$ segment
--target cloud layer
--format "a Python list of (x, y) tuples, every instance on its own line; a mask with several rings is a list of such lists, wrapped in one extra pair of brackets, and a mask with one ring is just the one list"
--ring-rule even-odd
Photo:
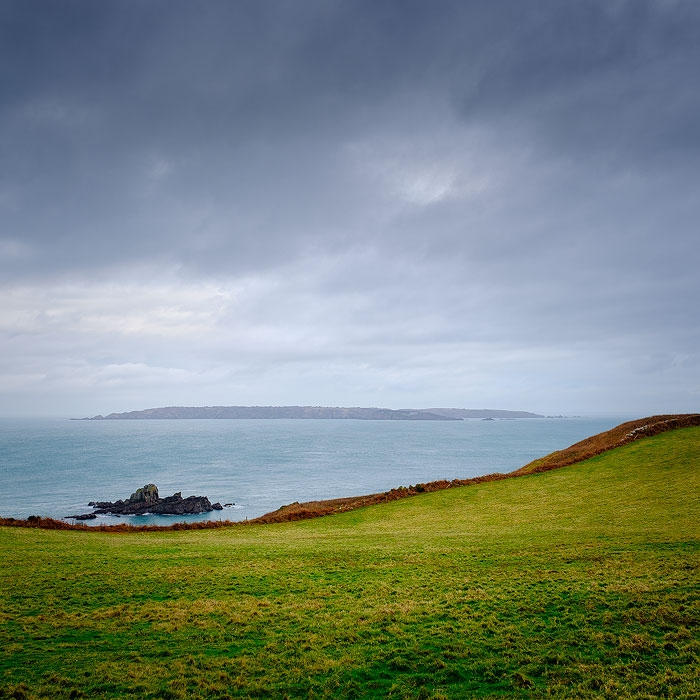
[(552, 412), (648, 412), (697, 410), (700, 383), (697, 222), (700, 218), (697, 184), (700, 143), (697, 131), (700, 9), (693, 0), (475, 1), (286, 2), (74, 1), (53, 5), (31, 0), (4, 3), (0, 11), (0, 335), (0, 413), (101, 413), (168, 404), (293, 404), (496, 407)]

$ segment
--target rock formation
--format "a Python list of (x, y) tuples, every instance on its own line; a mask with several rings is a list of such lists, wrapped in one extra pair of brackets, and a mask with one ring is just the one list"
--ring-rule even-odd
[(156, 484), (148, 484), (138, 489), (126, 500), (119, 500), (115, 502), (104, 501), (91, 502), (87, 504), (95, 509), (94, 514), (137, 515), (149, 513), (154, 514), (174, 515), (195, 514), (219, 510), (223, 508), (220, 503), (211, 504), (207, 496), (191, 496), (183, 498), (180, 492), (164, 498), (160, 498)]

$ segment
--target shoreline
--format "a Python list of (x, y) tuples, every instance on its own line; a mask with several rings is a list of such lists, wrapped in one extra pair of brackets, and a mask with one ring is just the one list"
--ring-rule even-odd
[(568, 466), (640, 439), (676, 429), (700, 426), (700, 414), (666, 414), (628, 421), (608, 430), (580, 441), (569, 447), (538, 459), (514, 471), (507, 473), (494, 473), (466, 479), (440, 480), (392, 489), (381, 493), (324, 500), (292, 503), (250, 520), (238, 521), (223, 520), (217, 521), (180, 522), (169, 525), (134, 525), (123, 523), (111, 525), (90, 525), (71, 523), (59, 519), (37, 516), (21, 519), (0, 517), (0, 526), (64, 530), (107, 532), (141, 532), (215, 529), (226, 527), (272, 524), (312, 519), (415, 496), (419, 494), (531, 475)]

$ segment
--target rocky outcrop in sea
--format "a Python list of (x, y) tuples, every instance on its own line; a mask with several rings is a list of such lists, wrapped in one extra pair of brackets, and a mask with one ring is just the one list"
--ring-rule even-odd
[(140, 515), (144, 514), (177, 515), (196, 514), (208, 512), (215, 510), (222, 510), (223, 506), (219, 502), (212, 504), (207, 496), (191, 496), (183, 498), (180, 491), (171, 496), (160, 498), (157, 486), (153, 484), (148, 484), (138, 489), (127, 499), (113, 502), (105, 501), (94, 501), (87, 504), (95, 509), (93, 513), (82, 516), (73, 516), (77, 519), (85, 519), (99, 514), (122, 515)]

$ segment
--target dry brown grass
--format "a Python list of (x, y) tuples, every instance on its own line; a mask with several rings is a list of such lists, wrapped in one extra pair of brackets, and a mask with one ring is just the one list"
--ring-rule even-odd
[(0, 526), (13, 527), (34, 528), (52, 530), (76, 530), (94, 532), (127, 533), (142, 532), (202, 530), (215, 529), (247, 524), (252, 521), (241, 522), (227, 521), (203, 521), (187, 523), (182, 522), (167, 526), (149, 525), (138, 526), (124, 523), (113, 525), (102, 525), (90, 526), (80, 523), (71, 523), (53, 518), (37, 516), (31, 516), (26, 519), (4, 518), (0, 516)]

